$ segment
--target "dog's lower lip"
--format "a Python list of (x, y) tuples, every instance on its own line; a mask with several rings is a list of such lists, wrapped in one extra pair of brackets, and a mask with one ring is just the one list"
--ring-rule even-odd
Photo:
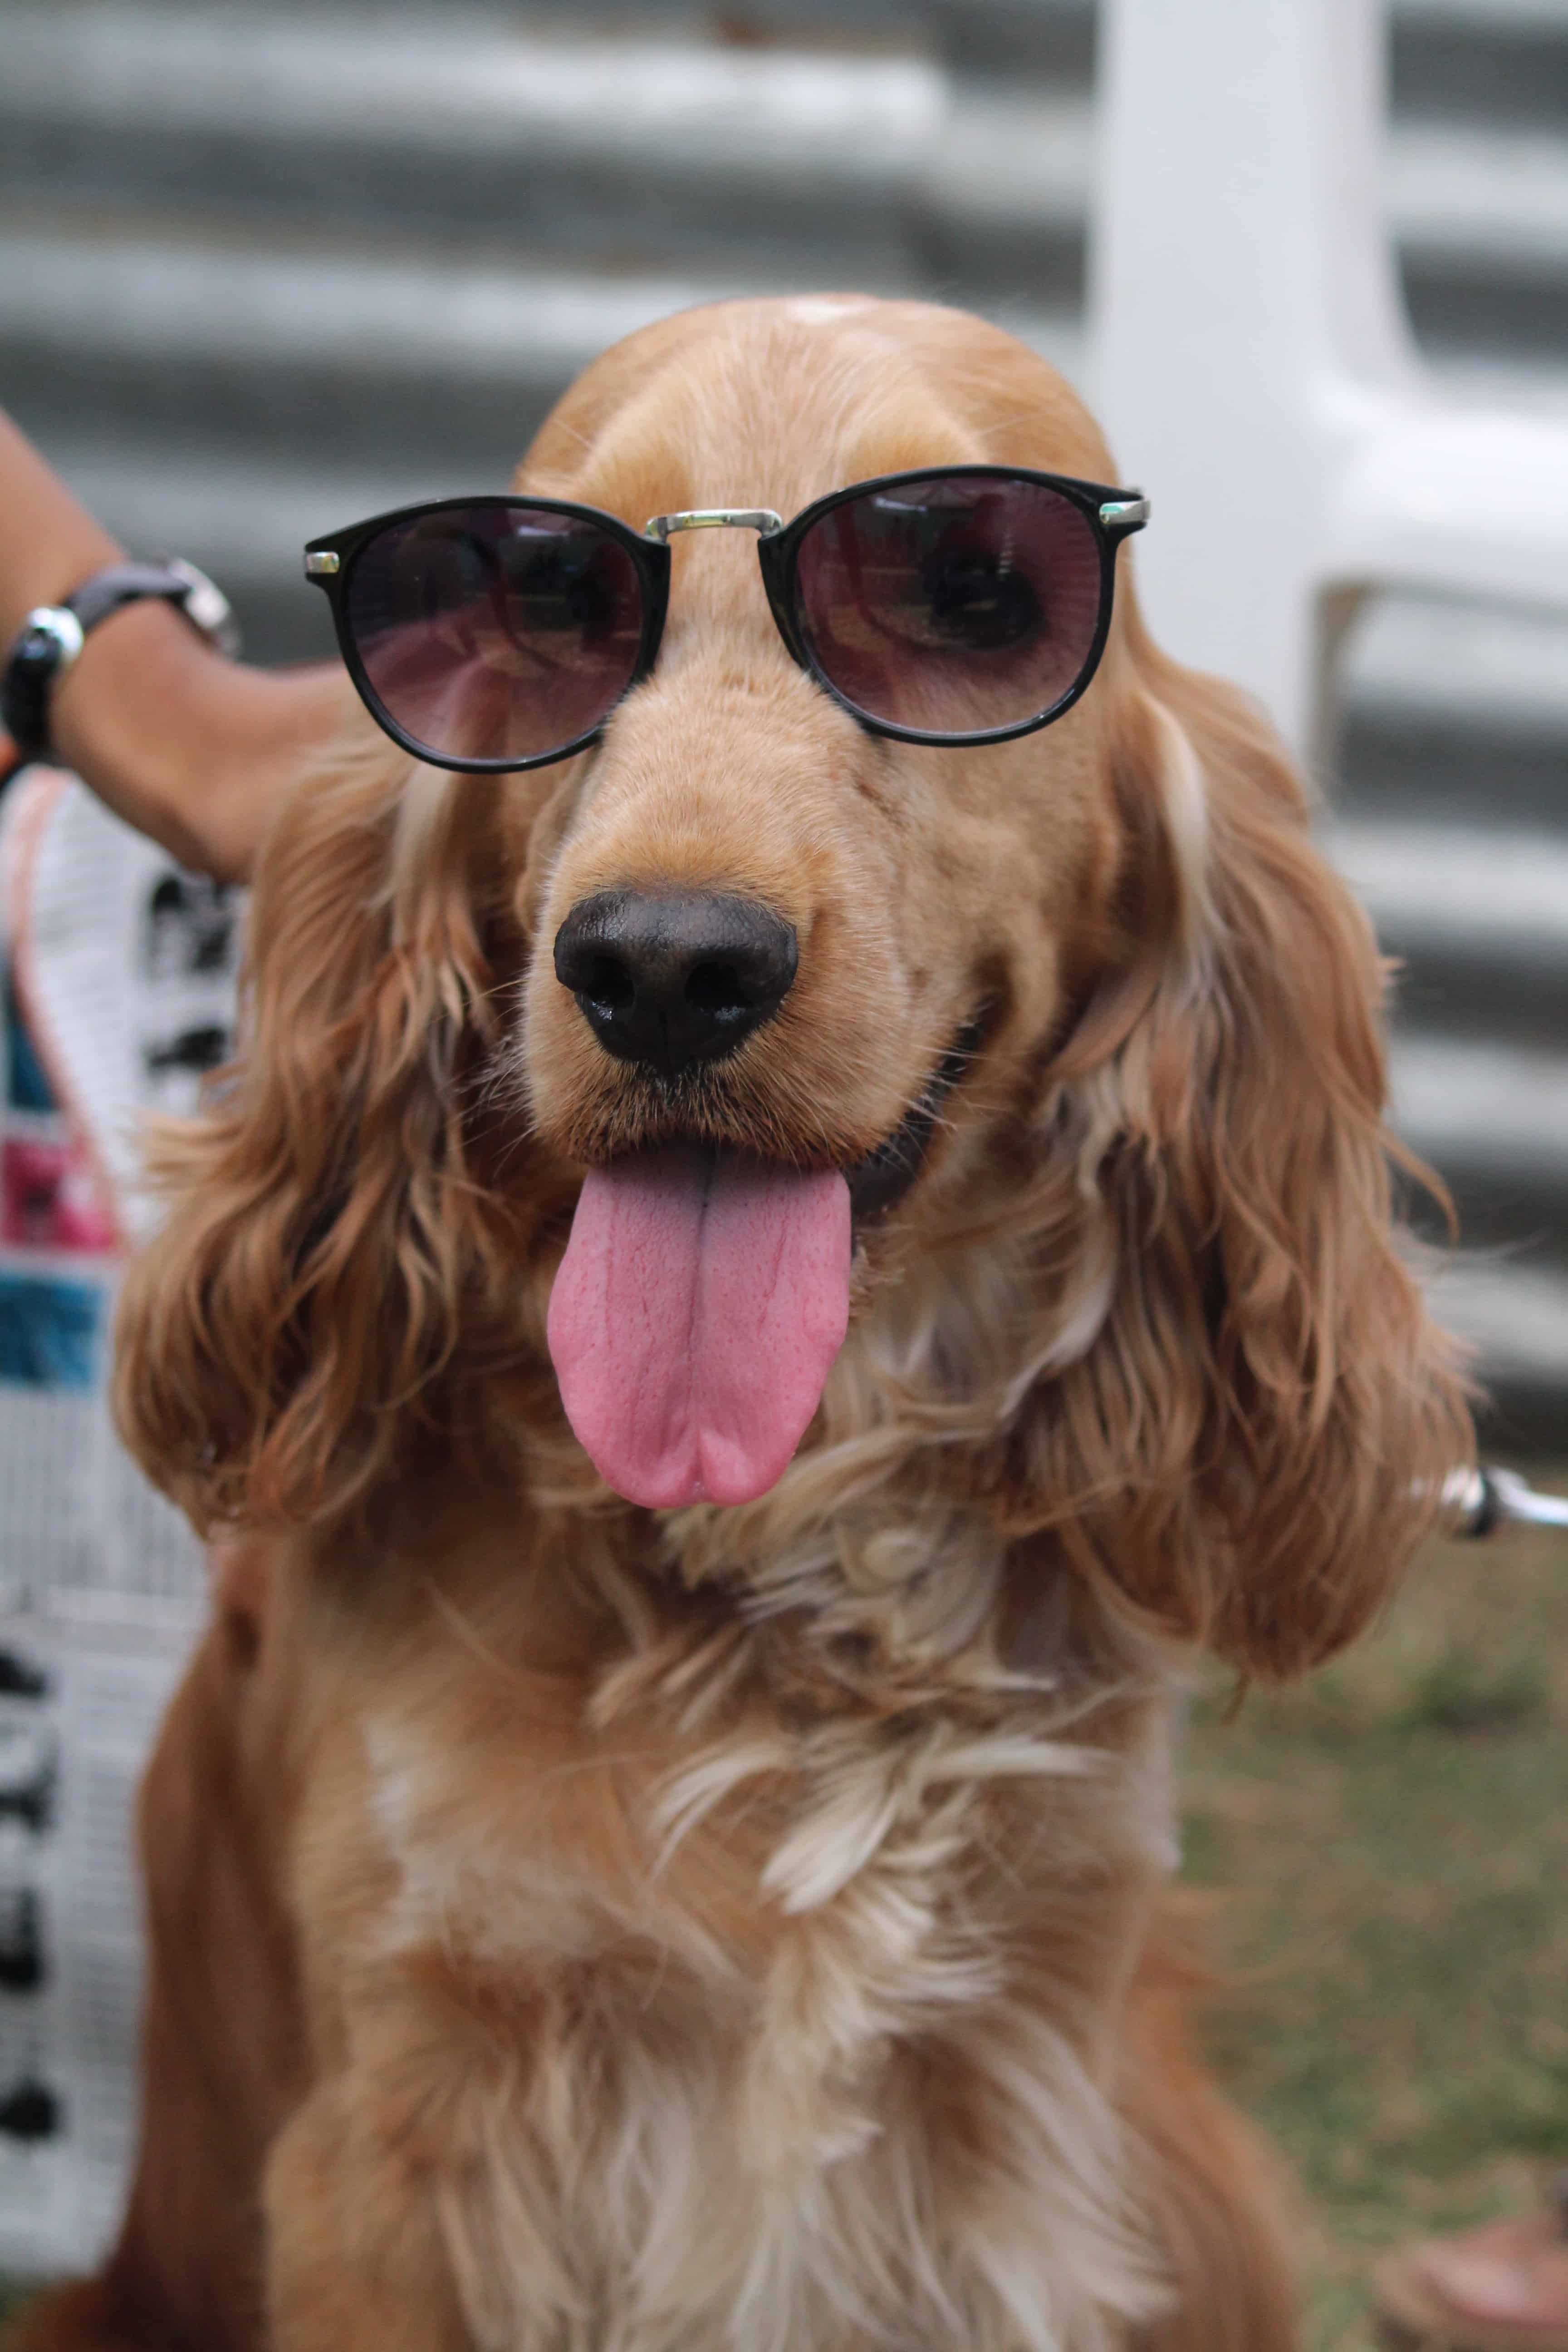
[(900, 1126), (876, 1148), (843, 1171), (849, 1189), (852, 1217), (856, 1225), (885, 1213), (905, 1195), (919, 1174), (942, 1105), (977, 1053), (984, 1034), (985, 1013), (982, 1007), (960, 1029)]
[[(853, 1224), (858, 1227), (886, 1213), (908, 1192), (920, 1174), (942, 1106), (978, 1053), (988, 1031), (992, 1007), (983, 1004), (968, 1018), (955, 1034), (898, 1127), (858, 1160), (840, 1165), (848, 1190)], [(711, 1150), (754, 1150), (754, 1147), (705, 1134), (698, 1128), (661, 1128), (640, 1139), (643, 1145), (687, 1142)], [(584, 1156), (601, 1167), (639, 1147), (634, 1144), (602, 1158), (591, 1152)]]

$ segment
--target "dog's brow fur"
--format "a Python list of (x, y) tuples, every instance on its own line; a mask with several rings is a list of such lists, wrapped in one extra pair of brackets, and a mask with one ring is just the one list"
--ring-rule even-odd
[[(1286, 2352), (1294, 2323), (1269, 2168), (1191, 2057), (1184, 2012), (1195, 1978), (1172, 1916), (1168, 1719), (1173, 1675), (1200, 1643), (1248, 1675), (1296, 1674), (1349, 1640), (1384, 1597), (1469, 1439), (1460, 1384), (1404, 1260), (1389, 1209), (1377, 960), (1366, 924), (1312, 849), (1302, 791), (1258, 712), (1152, 647), (1123, 551), (1110, 644), (1083, 701), (1043, 733), (976, 751), (874, 741), (793, 665), (767, 615), (750, 535), (717, 532), (678, 547), (666, 654), (588, 754), (505, 782), (415, 772), (355, 719), (302, 785), (258, 874), (244, 1048), (202, 1118), (159, 1147), (172, 1214), (129, 1281), (121, 1328), (121, 1418), (147, 1470), (206, 1528), (232, 1530), (216, 1622), (166, 1734), (142, 1824), (155, 1927), (142, 2171), (123, 2242), (101, 2278), (35, 2313), (27, 2352), (183, 2345), (280, 2352)], [(639, 1512), (607, 1493), (565, 1426), (544, 1346), (544, 1311), (584, 1162), (692, 1132), (803, 1167), (849, 1166), (896, 1130), (958, 1037), (971, 1039), (910, 1191), (858, 1238), (851, 1328), (800, 1453), (772, 1491), (741, 1508)], [(1075, 396), (1022, 344), (951, 310), (829, 298), (716, 306), (647, 329), (591, 367), (542, 430), (519, 479), (627, 518), (726, 499), (784, 511), (865, 475), (972, 457), (1112, 482), (1113, 462)], [(658, 1082), (605, 1054), (551, 965), (565, 913), (598, 889), (678, 887), (750, 895), (795, 926), (800, 972), (775, 1018), (694, 1076)], [(186, 1943), (215, 1885), (226, 1933)]]

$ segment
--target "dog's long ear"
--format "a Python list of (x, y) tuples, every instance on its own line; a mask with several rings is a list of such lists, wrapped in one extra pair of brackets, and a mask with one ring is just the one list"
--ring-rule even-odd
[(335, 1511), (365, 1489), (421, 1421), (440, 1416), (442, 1377), (460, 1334), (499, 1293), (497, 1207), (472, 1178), (473, 1118), (498, 1019), (497, 929), (509, 915), (485, 895), (517, 881), (517, 866), (482, 831), (484, 797), (420, 771), (405, 789), (381, 751), (353, 751), (302, 789), (266, 849), (255, 882), (242, 1049), (201, 1118), (164, 1129), (153, 1167), (169, 1204), (162, 1230), (129, 1275), (120, 1317), (117, 1405), (123, 1433), (148, 1471), (204, 1528), (226, 1520), (304, 1519)]
[(1163, 1626), (1206, 1642), (1247, 1672), (1286, 1675), (1325, 1656), (1367, 1621), (1436, 1511), (1443, 1475), (1468, 1459), (1474, 1440), (1453, 1348), (1429, 1320), (1392, 1213), (1381, 1012), (1384, 976), (1367, 919), (1311, 845), (1304, 792), (1262, 714), (1235, 692), (1164, 660), (1131, 612), (1117, 668), (1116, 777), (1127, 845), (1118, 910), (1117, 976), (1090, 999), (1059, 1063), (1061, 1112), (1077, 1138), (1080, 1189), (1101, 1221), (1110, 1298), (1097, 1339), (1042, 1398), (1027, 1431), (1034, 1489), (1084, 1498), (1061, 1538)]

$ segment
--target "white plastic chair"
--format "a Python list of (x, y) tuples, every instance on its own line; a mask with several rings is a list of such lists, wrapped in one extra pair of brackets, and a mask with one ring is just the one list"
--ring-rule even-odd
[(1331, 652), (1363, 591), (1376, 584), (1568, 609), (1568, 424), (1446, 398), (1417, 358), (1405, 324), (1379, 192), (1384, 127), (1385, 15), (1382, 0), (1102, 0), (1100, 125), (1091, 294), (1097, 400), (1123, 478), (1149, 491), (1154, 516), (1136, 551), (1140, 586), (1156, 634), (1181, 658), (1235, 678), (1259, 696), (1302, 754), (1319, 753)]

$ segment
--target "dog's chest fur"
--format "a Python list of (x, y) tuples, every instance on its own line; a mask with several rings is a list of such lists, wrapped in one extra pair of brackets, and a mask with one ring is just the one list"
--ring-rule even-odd
[(796, 1624), (740, 1617), (667, 1637), (595, 1684), (447, 1653), (388, 1687), (344, 1744), (342, 1832), (311, 1842), (324, 1878), (334, 1851), (378, 1858), (311, 1898), (337, 1919), (319, 1975), (345, 2063), (375, 2067), (436, 2189), (443, 2238), (469, 2331), (499, 2352), (700, 2352), (724, 2347), (973, 2346), (981, 2352), (1091, 2352), (1159, 2299), (1133, 2211), (1109, 2062), (1116, 2013), (1169, 1843), (1163, 1699), (1147, 1679), (1118, 1695), (1005, 1675), (979, 1651), (905, 1674), (901, 1689), (823, 1691), (819, 1657), (795, 1672)]

